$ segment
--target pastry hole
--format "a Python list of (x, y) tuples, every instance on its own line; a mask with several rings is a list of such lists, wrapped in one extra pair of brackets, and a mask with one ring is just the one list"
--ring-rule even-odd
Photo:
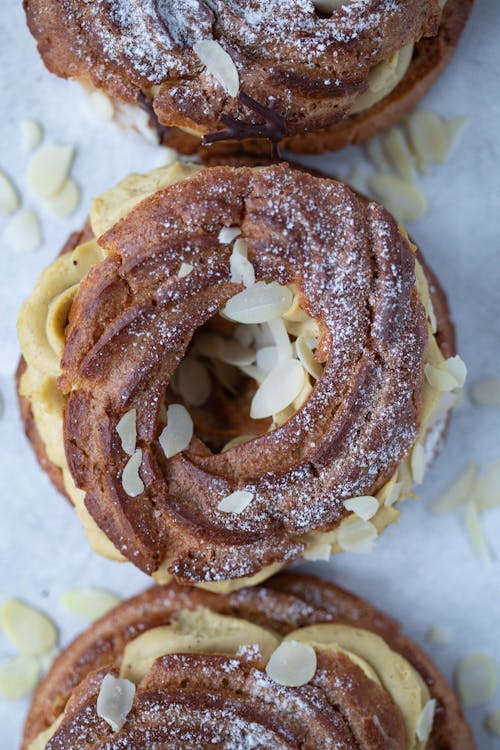
[(261, 323), (241, 323), (229, 319), (224, 311), (220, 311), (197, 330), (183, 359), (171, 378), (166, 397), (167, 404), (180, 403), (187, 409), (193, 421), (195, 435), (214, 453), (224, 452), (275, 429), (283, 424), (303, 406), (323, 370), (319, 355), (320, 327), (300, 306), (298, 289), (293, 285), (289, 285), (285, 297), (290, 301), (280, 316)]

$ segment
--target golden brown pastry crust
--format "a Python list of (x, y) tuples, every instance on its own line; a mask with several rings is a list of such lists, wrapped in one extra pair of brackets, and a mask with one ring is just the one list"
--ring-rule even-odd
[[(403, 635), (397, 623), (365, 601), (333, 585), (309, 576), (280, 574), (264, 585), (223, 596), (175, 585), (153, 588), (123, 603), (79, 636), (57, 659), (36, 692), (26, 722), (22, 750), (60, 715), (70, 698), (70, 706), (62, 726), (49, 746), (50, 750), (80, 750), (88, 745), (69, 740), (90, 727), (96, 731), (95, 741), (110, 742), (106, 747), (115, 747), (109, 727), (95, 718), (95, 703), (103, 675), (109, 672), (117, 674), (125, 646), (140, 633), (171, 622), (181, 610), (204, 606), (220, 614), (240, 617), (284, 635), (298, 628), (314, 624), (333, 622), (370, 630), (383, 638), (390, 648), (404, 656), (421, 675), (437, 705), (433, 729), (425, 750), (473, 750), (474, 743), (453, 691), (436, 667), (417, 645)], [(318, 658), (318, 671), (311, 683), (300, 689), (281, 688), (260, 677), (264, 664), (254, 656), (238, 658), (204, 654), (160, 656), (137, 689), (135, 705), (122, 733), (130, 740), (141, 724), (155, 729), (167, 715), (174, 731), (202, 707), (210, 707), (205, 716), (206, 726), (198, 727), (197, 746), (201, 748), (215, 720), (222, 732), (229, 709), (242, 721), (257, 723), (263, 745), (270, 748), (323, 747), (322, 737), (344, 741), (339, 747), (369, 750), (397, 750), (404, 746), (404, 736), (399, 711), (376, 685), (362, 675), (359, 669), (338, 653), (322, 654)], [(383, 743), (372, 725), (375, 705), (377, 716), (388, 736)], [(156, 719), (150, 716), (151, 691), (155, 691)], [(179, 704), (185, 716), (177, 714)], [(192, 747), (187, 741), (179, 747)]]
[[(79, 486), (86, 491), (86, 507), (109, 538), (134, 563), (151, 574), (165, 558), (171, 561), (171, 571), (180, 581), (206, 581), (250, 575), (266, 565), (298, 556), (304, 547), (299, 534), (335, 528), (345, 515), (343, 497), (376, 492), (389, 478), (414, 441), (418, 426), (427, 330), (422, 309), (413, 289), (413, 254), (386, 211), (353, 194), (347, 187), (281, 166), (259, 172), (248, 169), (214, 168), (148, 199), (100, 240), (112, 254), (85, 278), (72, 309), (63, 364), (63, 388), (68, 392), (78, 383), (69, 400), (65, 420), (66, 450), (70, 468)], [(161, 428), (158, 411), (143, 408), (153, 397), (160, 397), (195, 328), (207, 317), (202, 310), (208, 298), (210, 314), (238, 289), (229, 283), (227, 251), (214, 242), (221, 225), (242, 223), (258, 275), (297, 281), (323, 329), (323, 345), (351, 333), (357, 315), (365, 353), (358, 360), (356, 336), (342, 353), (339, 342), (331, 365), (304, 408), (281, 428), (228, 453), (212, 455), (196, 438), (188, 451), (166, 462), (156, 443)], [(134, 406), (139, 410), (139, 435), (146, 459), (143, 465), (146, 492), (136, 499), (127, 497), (120, 483), (125, 460), (114, 430), (121, 414)], [(121, 333), (148, 308), (158, 322), (162, 313), (180, 336), (167, 353), (143, 346), (129, 348)], [(211, 271), (182, 281), (185, 311), (169, 319), (169, 299), (178, 296), (176, 273), (186, 246), (196, 237), (194, 265), (207, 264)], [(218, 498), (251, 484), (256, 497), (243, 517), (228, 519), (216, 510)], [(453, 330), (441, 288), (431, 285), (444, 355), (454, 354)], [(358, 306), (329, 308), (330, 293), (320, 289), (328, 268), (336, 268), (347, 287), (335, 290), (336, 300), (358, 297)], [(299, 234), (281, 235), (286, 217), (293, 216)], [(148, 324), (141, 335), (143, 341), (162, 341)], [(361, 276), (346, 274), (345, 263), (353, 261)], [(171, 278), (165, 289), (154, 280), (157, 273)], [(166, 222), (170, 225), (167, 242), (158, 239)], [(31, 424), (31, 437), (39, 457), (41, 447)], [(275, 237), (275, 250), (268, 252), (268, 236)], [(390, 415), (396, 397), (400, 400), (396, 417)], [(162, 366), (148, 370), (153, 355)], [(365, 313), (367, 303), (373, 317), (373, 327)], [(314, 258), (303, 248), (316, 245)], [(412, 336), (412, 346), (405, 347), (404, 336)], [(365, 408), (371, 413), (368, 424), (363, 417)], [(303, 232), (307, 225), (315, 227), (310, 235)], [(327, 310), (339, 318), (324, 319)], [(357, 432), (357, 445), (348, 437)], [(338, 254), (326, 249), (338, 245)], [(330, 502), (320, 500), (326, 491)]]
[[(138, 4), (128, 0), (116, 0), (111, 6), (77, 0), (65, 0), (62, 14), (60, 0), (24, 0), (28, 23), (47, 67), (60, 76), (77, 78), (87, 84), (102, 88), (118, 100), (152, 107), (164, 143), (188, 154), (199, 149), (199, 139), (177, 128), (187, 128), (203, 134), (222, 129), (221, 116), (234, 117), (255, 128), (263, 125), (261, 116), (242, 101), (228, 96), (214, 78), (206, 73), (191, 47), (200, 38), (216, 38), (237, 64), (242, 94), (273, 110), (271, 136), (278, 140), (278, 129), (285, 135), (282, 146), (295, 152), (315, 152), (338, 148), (364, 139), (387, 127), (411, 109), (443, 68), (457, 43), (473, 0), (449, 0), (442, 12), (436, 0), (404, 0), (395, 4), (374, 0), (338, 8), (329, 19), (319, 18), (312, 4), (303, 0), (289, 6), (274, 0), (251, 5), (251, 13), (245, 2), (195, 2), (187, 12), (181, 1), (163, 15), (160, 2)], [(356, 97), (366, 89), (369, 69), (413, 41), (418, 44), (410, 69), (395, 92), (363, 114), (346, 117)], [(266, 153), (265, 141), (244, 140), (244, 148)], [(241, 145), (222, 142), (210, 150), (241, 149)]]

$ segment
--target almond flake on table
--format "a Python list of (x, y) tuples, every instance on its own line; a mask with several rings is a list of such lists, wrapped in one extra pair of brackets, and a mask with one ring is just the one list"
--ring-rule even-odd
[(63, 186), (68, 176), (74, 155), (74, 149), (70, 146), (46, 145), (39, 149), (30, 160), (26, 177), (28, 188), (32, 194), (37, 197), (47, 199), (58, 193)]
[(477, 468), (475, 462), (470, 462), (448, 489), (431, 507), (432, 512), (439, 514), (447, 513), (455, 510), (462, 505), (473, 496), (477, 475)]
[(474, 498), (467, 502), (465, 513), (465, 527), (473, 547), (476, 551), (478, 555), (483, 561), (488, 562), (491, 560), (491, 556), (484, 535), (479, 519), (477, 505)]
[(389, 174), (375, 174), (368, 178), (368, 185), (377, 200), (385, 206), (390, 213), (400, 222), (415, 221), (424, 215), (428, 206), (427, 198), (420, 188), (414, 184), (395, 175)]
[(11, 249), (17, 252), (32, 252), (39, 248), (42, 241), (42, 237), (38, 217), (34, 210), (27, 209), (18, 212), (11, 220), (3, 232), (3, 237), (5, 241)]
[(20, 203), (18, 192), (9, 176), (2, 170), (0, 170), (0, 216), (5, 216), (14, 214), (18, 210)]
[(23, 147), (26, 151), (32, 151), (40, 145), (43, 137), (43, 130), (39, 123), (30, 119), (24, 119), (20, 121), (20, 128)]
[(107, 591), (98, 589), (76, 589), (62, 593), (59, 598), (59, 603), (67, 610), (92, 622), (98, 619), (107, 613), (122, 601), (119, 597)]
[(39, 661), (35, 656), (25, 655), (21, 654), (14, 657), (0, 665), (0, 695), (7, 699), (16, 700), (24, 697), (31, 693), (38, 683), (41, 671)]
[(236, 513), (238, 514), (244, 511), (252, 501), (254, 496), (251, 492), (240, 490), (238, 490), (223, 498), (218, 504), (217, 509), (220, 511), (228, 513)]
[(214, 76), (231, 97), (237, 97), (239, 90), (239, 76), (235, 64), (230, 56), (217, 41), (208, 39), (196, 42), (193, 46), (193, 50), (197, 56), (206, 68), (208, 72)]
[(483, 511), (492, 509), (500, 505), (500, 460), (498, 460), (490, 469), (480, 476), (476, 483), (475, 492), (475, 497), (478, 510)]
[(457, 669), (456, 678), (458, 691), (461, 703), (466, 708), (478, 707), (485, 705), (493, 698), (496, 690), (498, 678), (498, 669), (494, 660), (487, 655), (479, 653), (465, 655), (461, 661)]
[(71, 179), (66, 180), (59, 191), (45, 200), (45, 206), (55, 217), (63, 218), (72, 214), (78, 207), (80, 200), (80, 191), (77, 184)]
[(21, 653), (27, 655), (38, 655), (50, 651), (56, 646), (58, 634), (55, 625), (47, 616), (31, 606), (16, 599), (10, 599), (3, 604), (0, 610), (0, 624), (6, 636)]

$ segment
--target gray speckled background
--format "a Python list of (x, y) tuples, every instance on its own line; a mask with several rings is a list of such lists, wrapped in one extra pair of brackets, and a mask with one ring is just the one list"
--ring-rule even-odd
[[(57, 603), (59, 593), (76, 586), (104, 586), (126, 597), (148, 585), (148, 580), (131, 566), (108, 562), (90, 552), (73, 510), (58, 496), (36, 464), (21, 431), (14, 394), (13, 374), (18, 356), (15, 323), (18, 309), (42, 269), (50, 262), (69, 233), (83, 223), (91, 198), (132, 171), (144, 171), (160, 163), (157, 149), (90, 115), (80, 87), (52, 77), (43, 68), (24, 23), (20, 0), (0, 0), (0, 67), (1, 105), (0, 166), (22, 187), (28, 158), (20, 146), (19, 120), (32, 116), (44, 124), (47, 141), (75, 144), (78, 149), (73, 171), (84, 196), (78, 212), (66, 220), (52, 220), (43, 212), (44, 247), (32, 254), (14, 253), (1, 242), (0, 307), (0, 388), (6, 405), (0, 424), (0, 463), (2, 518), (0, 541), (0, 602), (14, 595), (48, 611), (59, 624), (62, 644), (66, 644), (85, 624), (64, 611)], [(405, 631), (426, 647), (449, 678), (462, 654), (478, 650), (500, 659), (500, 508), (484, 517), (483, 522), (494, 559), (490, 565), (480, 562), (471, 550), (460, 515), (436, 518), (427, 508), (471, 457), (485, 468), (500, 456), (500, 410), (477, 409), (467, 400), (454, 417), (447, 444), (419, 492), (420, 500), (405, 503), (399, 525), (386, 531), (370, 558), (346, 554), (327, 563), (306, 566), (364, 595), (404, 623)], [(500, 373), (500, 5), (497, 0), (477, 0), (474, 14), (455, 58), (424, 104), (446, 117), (468, 114), (472, 121), (451, 161), (420, 181), (432, 204), (426, 217), (409, 228), (447, 288), (458, 330), (460, 351), (469, 367), (470, 382)], [(16, 749), (28, 700), (9, 702), (0, 699), (0, 748)], [(344, 175), (362, 156), (357, 148), (340, 155), (306, 160), (322, 169)], [(468, 711), (480, 750), (500, 749), (500, 740), (487, 735), (482, 728), (487, 708)], [(446, 646), (429, 646), (424, 635), (432, 624), (448, 627), (453, 636)], [(14, 652), (0, 632), (0, 662)], [(489, 709), (500, 707), (500, 690)], [(42, 209), (29, 196), (24, 205)], [(0, 218), (0, 237), (7, 220)]]

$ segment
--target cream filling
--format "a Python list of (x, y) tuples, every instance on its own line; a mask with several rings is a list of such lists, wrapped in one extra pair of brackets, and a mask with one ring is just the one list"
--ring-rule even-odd
[[(341, 652), (363, 671), (367, 678), (375, 682), (384, 689), (401, 711), (404, 720), (407, 750), (421, 750), (425, 744), (417, 739), (416, 732), (418, 719), (430, 696), (428, 689), (421, 676), (403, 656), (390, 648), (381, 637), (370, 631), (341, 624), (322, 624), (301, 628), (290, 633), (283, 639), (278, 633), (239, 618), (219, 614), (205, 608), (193, 610), (183, 610), (171, 624), (150, 629), (127, 644), (122, 657), (120, 675), (139, 684), (155, 661), (163, 655), (195, 653), (237, 655), (246, 647), (257, 648), (266, 663), (282, 640), (291, 640), (309, 644), (317, 651)], [(43, 750), (61, 722), (60, 716), (56, 722), (30, 745), (29, 750)]]
[[(109, 558), (121, 561), (125, 559), (95, 522), (85, 507), (83, 491), (76, 488), (66, 462), (63, 439), (63, 409), (65, 398), (57, 386), (67, 316), (79, 283), (92, 265), (101, 261), (105, 256), (105, 252), (94, 239), (57, 259), (42, 273), (32, 294), (22, 307), (18, 322), (18, 332), (22, 352), (28, 367), (21, 380), (20, 391), (31, 403), (34, 420), (50, 461), (61, 469), (65, 488), (74, 505), (92, 547), (97, 553)], [(167, 167), (162, 167), (144, 175), (132, 175), (94, 201), (90, 217), (94, 235), (99, 236), (125, 216), (143, 199), (168, 186), (188, 178), (204, 167), (177, 163)], [(411, 495), (412, 480), (410, 455), (402, 461), (393, 476), (376, 495), (380, 508), (370, 521), (379, 533), (389, 524), (397, 520), (399, 513), (392, 503)], [(442, 395), (425, 380), (422, 419), (418, 442), (425, 444), (426, 435), (436, 420), (436, 414), (444, 415), (441, 400)], [(262, 569), (252, 576), (230, 580), (199, 584), (203, 588), (223, 593), (249, 585), (254, 585), (278, 571), (283, 564), (275, 563)], [(306, 542), (308, 550), (321, 544), (330, 545), (333, 553), (342, 551), (338, 541), (339, 528), (329, 532), (302, 537)], [(430, 320), (433, 316), (427, 283), (420, 265), (416, 261), (416, 286)], [(438, 365), (444, 361), (429, 323), (428, 363)], [(172, 579), (168, 569), (171, 561), (165, 560), (153, 577), (161, 584)]]

